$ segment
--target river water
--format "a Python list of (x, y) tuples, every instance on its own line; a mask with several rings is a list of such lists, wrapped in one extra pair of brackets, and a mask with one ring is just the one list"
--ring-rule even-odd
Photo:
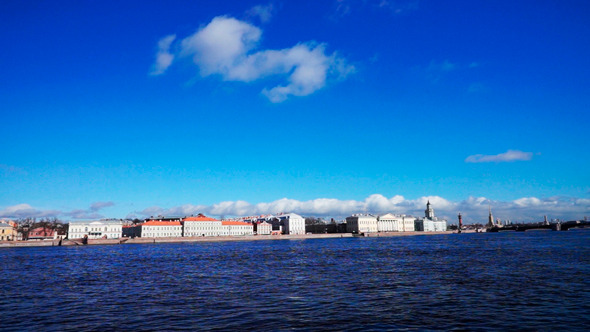
[(450, 234), (449, 235), (228, 242), (62, 247), (14, 248), (0, 249), (0, 331), (75, 330), (302, 330), (466, 330), (587, 330), (590, 325), (590, 230), (571, 230), (566, 232), (537, 231), (520, 233)]

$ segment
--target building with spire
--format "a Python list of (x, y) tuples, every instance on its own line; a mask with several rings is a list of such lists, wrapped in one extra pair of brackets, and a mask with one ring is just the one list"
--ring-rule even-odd
[(434, 232), (447, 231), (447, 221), (443, 219), (439, 219), (435, 216), (433, 207), (428, 200), (425, 211), (425, 219), (417, 219), (415, 223), (415, 231)]
[(491, 210), (491, 206), (489, 206), (489, 210), (488, 223), (488, 227), (493, 227), (497, 225), (495, 224)]

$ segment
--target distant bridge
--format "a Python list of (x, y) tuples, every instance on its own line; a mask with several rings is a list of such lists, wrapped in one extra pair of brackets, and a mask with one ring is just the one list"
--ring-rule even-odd
[(590, 221), (582, 221), (578, 220), (576, 221), (569, 221), (561, 223), (554, 223), (548, 224), (540, 223), (518, 224), (514, 224), (503, 226), (494, 226), (487, 229), (488, 232), (519, 231), (536, 230), (540, 230), (544, 229), (556, 231), (566, 231), (572, 228), (581, 228), (590, 227)]

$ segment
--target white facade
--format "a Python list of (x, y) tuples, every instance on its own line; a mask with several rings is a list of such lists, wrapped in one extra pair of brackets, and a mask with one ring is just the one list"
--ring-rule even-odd
[(447, 227), (446, 222), (446, 220), (439, 220), (435, 216), (435, 220), (425, 219), (423, 221), (423, 230), (426, 232), (439, 232), (446, 231)]
[(265, 222), (261, 222), (257, 224), (257, 234), (260, 235), (270, 235), (272, 231), (272, 225), (269, 223)]
[(357, 214), (346, 218), (347, 226), (347, 232), (356, 233), (373, 233), (378, 232), (377, 216), (369, 215), (363, 215)]
[(164, 237), (182, 237), (182, 226), (180, 222), (154, 221), (149, 221), (140, 225), (140, 236), (143, 237), (155, 238)]
[(377, 223), (378, 231), (381, 232), (399, 232), (402, 227), (401, 224), (402, 221), (401, 218), (392, 214), (388, 213), (389, 214), (382, 215), (377, 217)]
[(224, 235), (225, 231), (225, 227), (223, 226), (221, 221), (203, 216), (204, 217), (189, 217), (184, 219), (184, 236), (188, 237), (211, 236), (219, 236)]
[(407, 232), (411, 232), (415, 231), (415, 224), (416, 218), (411, 216), (402, 216), (403, 224), (403, 230), (401, 231)]
[(224, 235), (229, 236), (238, 236), (253, 235), (253, 224), (245, 222), (233, 221), (221, 221), (222, 225), (224, 229)]
[(234, 221), (222, 221), (202, 215), (195, 217), (188, 217), (184, 219), (184, 236), (189, 237), (212, 236), (236, 236), (253, 235), (253, 223)]
[(377, 227), (379, 232), (398, 232), (415, 231), (415, 218), (410, 216), (402, 215), (395, 215), (388, 213), (389, 214), (382, 215), (377, 218)]
[(276, 216), (279, 220), (283, 222), (283, 234), (290, 234), (294, 235), (301, 234), (306, 234), (305, 227), (305, 220), (302, 216), (292, 213), (288, 213), (290, 214), (280, 215)]
[(113, 239), (118, 239), (122, 237), (122, 221), (118, 220), (99, 220), (101, 221), (77, 222), (72, 222), (69, 224), (68, 235), (68, 239), (74, 239), (83, 238), (87, 235), (89, 239), (98, 239), (102, 238)]

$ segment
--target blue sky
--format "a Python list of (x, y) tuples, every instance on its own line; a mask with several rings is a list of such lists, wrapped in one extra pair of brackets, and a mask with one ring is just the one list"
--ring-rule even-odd
[(57, 216), (66, 219), (205, 213), (218, 216), (286, 212), (320, 216), (343, 216), (355, 212), (392, 212), (422, 215), (425, 202), (430, 199), (439, 215), (453, 219), (460, 210), (468, 222), (484, 220), (490, 204), (501, 219), (536, 220), (546, 213), (551, 218), (580, 218), (590, 214), (590, 153), (587, 130), (590, 119), (590, 5), (583, 1), (363, 1), (344, 0), (307, 3), (296, 1), (170, 1), (163, 3), (136, 1), (3, 1), (0, 5), (1, 72), (0, 109), (4, 126), (0, 142), (0, 218)]

